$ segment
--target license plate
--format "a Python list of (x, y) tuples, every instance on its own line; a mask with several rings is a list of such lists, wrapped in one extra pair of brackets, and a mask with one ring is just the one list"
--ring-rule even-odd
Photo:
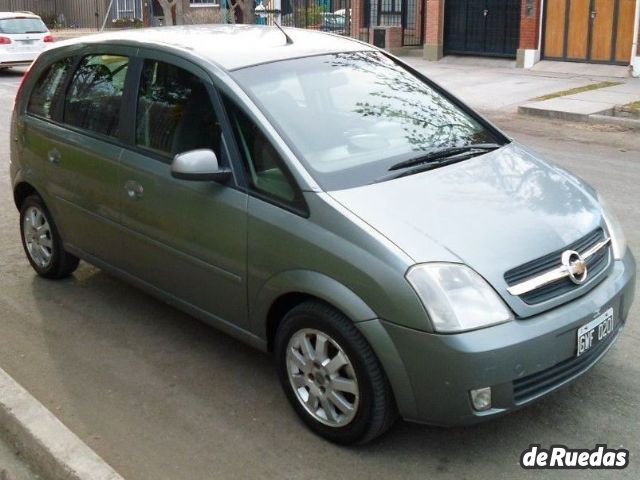
[(584, 325), (577, 330), (577, 355), (578, 357), (605, 340), (613, 332), (614, 326), (614, 321), (613, 308), (609, 308), (609, 309), (588, 323)]
[(24, 45), (31, 45), (35, 43), (35, 40), (21, 40), (23, 46)]

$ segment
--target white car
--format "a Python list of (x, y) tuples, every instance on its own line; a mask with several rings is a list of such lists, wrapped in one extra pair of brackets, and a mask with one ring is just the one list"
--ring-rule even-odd
[(30, 12), (0, 12), (0, 70), (16, 66), (29, 66), (46, 47), (48, 43), (54, 40), (47, 27), (40, 17)]

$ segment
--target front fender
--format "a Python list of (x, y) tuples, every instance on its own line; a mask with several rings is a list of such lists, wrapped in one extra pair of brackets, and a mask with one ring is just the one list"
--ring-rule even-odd
[(373, 319), (377, 317), (374, 311), (357, 295), (347, 287), (336, 280), (319, 272), (304, 270), (290, 270), (273, 275), (261, 288), (252, 303), (251, 313), (252, 323), (255, 332), (266, 338), (266, 319), (270, 308), (277, 299), (285, 294), (298, 293), (310, 295), (325, 301), (341, 311), (354, 322), (359, 322)]

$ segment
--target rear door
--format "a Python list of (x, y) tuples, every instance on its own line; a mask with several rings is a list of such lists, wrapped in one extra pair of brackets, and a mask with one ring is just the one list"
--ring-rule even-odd
[(128, 100), (130, 123), (129, 147), (124, 150), (121, 160), (119, 196), (122, 204), (122, 223), (126, 231), (122, 253), (128, 271), (140, 279), (174, 298), (180, 304), (210, 315), (221, 322), (247, 328), (246, 289), (247, 234), (247, 193), (235, 187), (233, 179), (226, 186), (211, 181), (199, 182), (179, 180), (171, 177), (170, 166), (175, 154), (201, 148), (213, 149), (222, 165), (231, 166), (222, 110), (216, 93), (206, 73), (198, 67), (182, 59), (149, 51), (141, 52), (136, 75), (137, 82), (131, 81), (131, 95)]
[[(130, 50), (118, 47), (100, 47), (100, 50), (88, 51), (73, 59), (64, 60), (68, 72), (63, 84), (57, 86), (64, 94), (55, 97), (53, 103), (46, 98), (49, 93), (46, 89), (40, 90), (37, 84), (29, 103), (25, 134), (28, 156), (39, 165), (54, 214), (68, 248), (114, 265), (119, 265), (120, 242), (119, 215), (120, 183), (118, 177), (118, 162), (122, 151), (120, 121), (124, 86), (128, 73)], [(38, 105), (50, 105), (44, 112)], [(60, 75), (55, 70), (47, 75)], [(74, 66), (69, 68), (68, 62), (73, 62)]]

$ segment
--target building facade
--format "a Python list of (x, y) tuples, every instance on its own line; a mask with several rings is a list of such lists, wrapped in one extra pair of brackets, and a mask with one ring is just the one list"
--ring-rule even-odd
[(528, 68), (541, 59), (634, 66), (636, 72), (640, 76), (640, 0), (352, 0), (352, 36), (398, 51), (419, 47), (423, 49), (424, 58), (436, 61), (446, 55), (462, 54), (516, 58), (518, 66)]

